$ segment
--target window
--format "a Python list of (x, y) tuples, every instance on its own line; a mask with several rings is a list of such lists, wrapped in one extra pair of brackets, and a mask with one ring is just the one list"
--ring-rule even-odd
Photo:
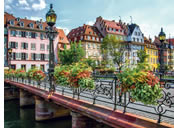
[(40, 44), (40, 50), (45, 50), (45, 44)]
[(93, 44), (93, 49), (95, 49), (95, 44)]
[(90, 43), (88, 43), (88, 49), (90, 49)]
[(12, 55), (12, 59), (15, 60), (16, 60), (16, 53), (13, 52)]
[(35, 43), (31, 43), (31, 50), (36, 50), (36, 44)]
[(41, 70), (44, 72), (45, 70), (44, 65), (40, 65)]
[(11, 30), (10, 33), (11, 36), (16, 36), (16, 31), (15, 30)]
[(96, 40), (99, 41), (99, 38), (97, 36)]
[(35, 32), (31, 32), (31, 38), (36, 38), (36, 33)]
[(14, 20), (11, 20), (10, 23), (10, 25), (14, 25)]
[(83, 38), (83, 36), (81, 36), (81, 41)]
[(42, 31), (43, 27), (40, 23), (39, 28), (40, 29), (41, 29)]
[(23, 65), (22, 63), (21, 68), (24, 69), (26, 72), (26, 65)]
[(35, 53), (31, 53), (31, 58), (32, 60), (36, 60), (36, 54)]
[(33, 23), (30, 23), (29, 27), (30, 25), (30, 28), (32, 28), (34, 27)]
[(139, 42), (139, 38), (137, 38), (137, 42)]
[(155, 64), (155, 58), (153, 58), (153, 64)]
[(135, 32), (135, 35), (137, 35), (137, 32)]
[(43, 40), (44, 38), (44, 34), (42, 32), (40, 35), (40, 39)]
[(141, 38), (141, 43), (143, 43), (143, 40)]
[(138, 32), (138, 36), (140, 36), (140, 32)]
[(23, 42), (22, 44), (21, 42), (21, 48), (24, 49), (28, 49), (28, 43)]
[(133, 36), (133, 40), (135, 43), (135, 38)]
[(47, 45), (47, 52), (49, 49), (49, 45)]
[(21, 53), (21, 60), (26, 60), (27, 56), (26, 53)]
[(31, 65), (32, 70), (33, 69), (36, 68), (36, 65)]
[(101, 41), (103, 41), (103, 38), (101, 38)]
[(8, 47), (12, 48), (16, 48), (17, 50), (18, 46), (18, 43), (16, 42), (10, 42), (9, 44), (11, 45)]
[(92, 37), (92, 40), (95, 40), (95, 37)]
[(41, 55), (41, 60), (44, 61), (45, 59), (45, 54), (41, 54), (40, 57)]
[(24, 27), (24, 22), (20, 22), (20, 26), (23, 27)]
[(97, 45), (97, 49), (100, 49), (100, 45), (98, 43)]
[(22, 31), (21, 32), (21, 37), (26, 37), (26, 32)]
[(89, 35), (88, 38), (89, 41), (91, 39)]

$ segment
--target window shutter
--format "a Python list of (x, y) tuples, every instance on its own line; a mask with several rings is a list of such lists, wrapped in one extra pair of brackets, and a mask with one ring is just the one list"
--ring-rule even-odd
[(19, 34), (17, 35), (21, 36), (21, 31), (18, 31)]
[(18, 42), (15, 43), (15, 47), (17, 50), (18, 46)]
[(38, 33), (35, 33), (35, 36), (38, 37)]
[(11, 48), (11, 42), (8, 43), (8, 48)]
[(26, 36), (27, 38), (29, 34), (28, 33), (30, 32), (26, 32)]
[(21, 44), (21, 49), (23, 49), (23, 41)]
[(41, 60), (41, 54), (38, 54), (38, 60)]
[(26, 43), (26, 49), (28, 49), (28, 43)]
[(29, 32), (29, 36), (31, 39), (31, 32)]
[(28, 60), (28, 53), (26, 53), (26, 60)]
[(16, 60), (18, 60), (18, 53), (16, 53)]
[(21, 53), (18, 53), (18, 59), (21, 60)]

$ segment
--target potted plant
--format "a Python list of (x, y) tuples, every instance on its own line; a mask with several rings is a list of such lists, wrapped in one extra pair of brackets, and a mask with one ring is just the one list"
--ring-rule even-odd
[(45, 73), (41, 70), (39, 69), (35, 69), (34, 68), (33, 73), (32, 75), (34, 80), (38, 82), (38, 85), (40, 85), (41, 81), (42, 80), (46, 77)]
[(146, 64), (139, 64), (134, 68), (133, 69), (127, 68), (118, 74), (117, 75), (120, 82), (120, 86), (117, 88), (120, 88), (122, 93), (126, 92), (130, 92), (132, 101), (139, 101), (145, 104), (155, 105), (157, 104), (157, 100), (161, 98), (162, 96), (162, 89), (160, 86), (159, 80), (150, 70), (147, 66)]
[(17, 69), (16, 72), (15, 77), (16, 75), (18, 81), (18, 78), (22, 78), (22, 83), (23, 81), (26, 76), (26, 71), (23, 69)]

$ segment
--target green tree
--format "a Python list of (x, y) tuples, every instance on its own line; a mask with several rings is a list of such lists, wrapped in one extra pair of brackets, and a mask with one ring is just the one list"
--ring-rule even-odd
[(67, 49), (65, 45), (65, 49), (64, 50), (60, 52), (59, 50), (58, 55), (60, 59), (61, 64), (65, 65), (70, 64), (77, 62), (78, 62), (85, 56), (85, 52), (82, 46), (81, 47), (81, 42), (78, 43), (74, 42), (75, 43), (71, 43), (71, 45), (70, 49)]
[(112, 60), (112, 61), (115, 65), (116, 63), (119, 69), (119, 71), (122, 69), (124, 61), (124, 54), (126, 47), (125, 49), (125, 44), (119, 39), (115, 36), (113, 35), (108, 36), (110, 35), (107, 35), (103, 40), (102, 44), (101, 45), (101, 51), (103, 55), (103, 60), (107, 62), (108, 64), (109, 56), (111, 56)]
[(146, 62), (146, 60), (149, 56), (150, 55), (146, 54), (145, 50), (139, 50), (137, 53), (138, 59), (139, 57), (139, 62), (137, 63), (142, 63)]

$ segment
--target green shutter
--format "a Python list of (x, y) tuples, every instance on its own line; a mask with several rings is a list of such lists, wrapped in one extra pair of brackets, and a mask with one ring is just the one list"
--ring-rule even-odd
[(18, 47), (18, 42), (16, 42), (15, 44), (16, 50)]

